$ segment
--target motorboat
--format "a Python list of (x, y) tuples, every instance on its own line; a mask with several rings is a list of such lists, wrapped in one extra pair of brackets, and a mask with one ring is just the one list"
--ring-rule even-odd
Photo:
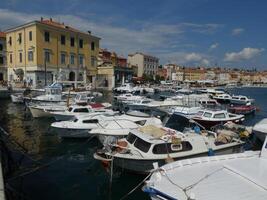
[(62, 87), (55, 85), (51, 86), (49, 86), (45, 88), (45, 94), (34, 97), (28, 96), (24, 97), (24, 100), (28, 102), (46, 103), (51, 103), (66, 102), (66, 99), (63, 99), (62, 96)]
[(113, 162), (113, 165), (136, 173), (149, 173), (153, 168), (153, 163), (157, 162), (159, 166), (161, 166), (173, 160), (178, 160), (187, 158), (205, 156), (210, 154), (214, 154), (216, 155), (229, 153), (240, 152), (243, 142), (237, 138), (232, 137), (232, 139), (226, 143), (217, 142), (218, 135), (215, 133), (210, 131), (202, 132), (202, 134), (198, 134), (194, 132), (183, 133), (166, 127), (157, 127), (150, 125), (149, 126), (145, 126), (138, 129), (131, 130), (127, 137), (105, 146), (94, 154), (94, 158), (103, 162)]
[(32, 104), (28, 105), (28, 107), (31, 113), (32, 117), (36, 118), (51, 117), (52, 119), (53, 115), (51, 112), (57, 112), (61, 111), (62, 112), (66, 110), (66, 108), (67, 108), (65, 103), (63, 104), (53, 104), (49, 103), (51, 104)]
[(240, 153), (207, 157), (193, 158), (172, 162), (160, 167), (155, 162), (154, 167), (154, 171), (143, 187), (143, 191), (149, 195), (152, 200), (202, 200), (223, 200), (227, 199), (232, 200), (256, 200), (263, 200), (267, 199), (267, 174), (265, 173), (267, 168), (267, 138), (261, 151), (248, 151)]
[(214, 96), (218, 95), (225, 94), (225, 92), (217, 89), (211, 88), (206, 88), (198, 90), (198, 92), (203, 93), (210, 94), (208, 95)]
[(19, 94), (12, 94), (10, 95), (11, 99), (12, 102), (15, 103), (23, 103), (24, 102), (23, 95), (22, 93), (17, 93)]
[(240, 95), (233, 95), (231, 100), (230, 101), (231, 104), (236, 104), (247, 105), (251, 105), (254, 101), (254, 99), (250, 99), (246, 96)]
[(230, 103), (230, 101), (232, 98), (232, 96), (228, 94), (224, 93), (225, 94), (220, 94), (213, 96), (213, 99), (217, 100), (218, 103)]
[(265, 139), (267, 135), (267, 118), (265, 118), (263, 119), (254, 125), (253, 130), (253, 132), (256, 136), (258, 138), (263, 142)]
[(145, 98), (145, 97), (137, 95), (134, 95), (130, 93), (124, 93), (126, 94), (121, 94), (117, 96), (114, 97), (115, 100), (125, 103), (129, 103), (137, 100), (141, 100)]
[(228, 111), (232, 113), (245, 115), (254, 114), (255, 114), (255, 113), (257, 109), (257, 107), (253, 105), (232, 105), (228, 107)]
[(198, 102), (202, 107), (209, 108), (215, 108), (221, 105), (214, 99), (206, 98), (202, 98), (204, 99), (200, 99)]
[(129, 83), (124, 83), (126, 84), (123, 84), (120, 86), (113, 89), (114, 92), (119, 93), (130, 93), (134, 91), (135, 91), (133, 85)]
[(175, 106), (177, 107), (173, 107), (167, 110), (167, 113), (171, 115), (174, 114), (178, 114), (183, 115), (189, 117), (191, 117), (197, 114), (202, 108), (200, 107), (183, 106), (182, 106)]
[(230, 121), (236, 123), (242, 123), (240, 122), (244, 121), (244, 115), (241, 115), (230, 113), (225, 110), (208, 109), (205, 109), (201, 110), (194, 116), (191, 118), (207, 129), (209, 129), (214, 126), (219, 124), (223, 124)]
[[(92, 134), (97, 135), (101, 143), (104, 143), (108, 136), (109, 137), (115, 137), (116, 139), (124, 137), (126, 137), (132, 129), (135, 129), (143, 126), (150, 125), (161, 127), (163, 126), (162, 122), (159, 118), (150, 116), (145, 113), (142, 113), (138, 111), (132, 111), (128, 112), (126, 117), (125, 117), (129, 122), (122, 124), (121, 118), (125, 119), (121, 116), (115, 116), (113, 121), (108, 121), (103, 125), (101, 127), (90, 130), (89, 133)], [(130, 122), (135, 123), (131, 125), (132, 124)], [(126, 124), (129, 123), (129, 126)], [(133, 117), (130, 116), (132, 115)]]
[(51, 127), (56, 128), (58, 133), (60, 137), (79, 138), (87, 138), (91, 136), (90, 130), (99, 128), (98, 130), (107, 126), (107, 122), (109, 121), (126, 120), (131, 121), (139, 125), (143, 125), (149, 122), (146, 121), (152, 121), (152, 119), (155, 124), (161, 124), (161, 123), (160, 119), (151, 118), (151, 117), (144, 113), (143, 113), (136, 111), (130, 111), (125, 114), (119, 115), (118, 115), (107, 112), (108, 113), (90, 113), (86, 115), (83, 115), (77, 116), (71, 120), (67, 121), (55, 122), (51, 124)]
[(115, 114), (113, 110), (104, 108), (98, 108), (96, 109), (89, 105), (84, 106), (76, 105), (72, 105), (68, 107), (67, 106), (66, 110), (62, 111), (53, 111), (49, 113), (57, 120), (55, 121), (66, 121), (71, 119), (76, 116), (82, 115), (86, 115), (89, 113), (98, 112), (96, 113), (101, 113), (106, 114), (104, 113), (109, 112), (112, 116), (113, 112)]

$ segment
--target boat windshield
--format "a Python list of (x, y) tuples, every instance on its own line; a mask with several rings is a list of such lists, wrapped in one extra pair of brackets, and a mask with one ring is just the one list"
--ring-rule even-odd
[(172, 129), (182, 132), (183, 132), (185, 128), (190, 127), (190, 124), (189, 119), (183, 116), (177, 114), (173, 114), (169, 119), (166, 124), (165, 126)]
[(151, 144), (145, 141), (140, 138), (137, 138), (134, 143), (134, 146), (141, 151), (147, 153), (149, 151)]
[(131, 133), (129, 133), (126, 139), (130, 144), (133, 144), (137, 137), (137, 136)]

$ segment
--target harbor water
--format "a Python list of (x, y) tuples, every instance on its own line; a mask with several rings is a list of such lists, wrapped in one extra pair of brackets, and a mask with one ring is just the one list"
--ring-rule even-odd
[[(25, 106), (13, 104), (10, 100), (0, 100), (0, 121), (1, 127), (11, 134), (12, 139), (16, 140), (20, 145), (27, 149), (30, 156), (35, 161), (31, 161), (26, 157), (21, 155), (20, 162), (20, 167), (18, 172), (8, 183), (17, 195), (17, 199), (44, 200), (50, 199), (65, 200), (77, 199), (79, 200), (88, 199), (92, 200), (109, 199), (116, 200), (120, 199), (129, 192), (143, 180), (144, 176), (129, 173), (115, 168), (112, 174), (112, 181), (110, 178), (109, 168), (105, 169), (100, 162), (93, 158), (93, 154), (100, 146), (97, 140), (93, 138), (86, 140), (61, 140), (50, 126), (53, 121), (52, 119), (33, 119), (28, 111), (26, 111)], [(244, 123), (246, 125), (253, 125), (261, 119), (267, 117), (267, 106), (266, 102), (267, 96), (267, 88), (235, 88), (228, 91), (235, 94), (243, 94), (255, 99), (256, 104), (260, 110), (254, 115), (247, 117)], [(138, 188), (133, 193), (128, 195), (126, 199), (149, 199), (149, 197)], [(103, 101), (111, 101), (112, 93), (105, 93)], [(28, 172), (23, 174), (19, 172)]]

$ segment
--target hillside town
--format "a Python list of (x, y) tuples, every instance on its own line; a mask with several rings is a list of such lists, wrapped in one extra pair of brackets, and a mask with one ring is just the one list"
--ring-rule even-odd
[(141, 52), (133, 52), (126, 58), (111, 50), (101, 48), (100, 42), (101, 38), (92, 34), (90, 31), (84, 32), (53, 20), (52, 18), (48, 19), (41, 19), (17, 26), (0, 33), (0, 82), (4, 85), (11, 85), (14, 87), (24, 87), (29, 86), (35, 88), (40, 88), (51, 83), (56, 81), (65, 83), (86, 84), (90, 84), (95, 88), (111, 90), (116, 86), (126, 82), (136, 81), (140, 83), (150, 81), (166, 81), (178, 83), (189, 82), (205, 83), (215, 85), (238, 84), (252, 85), (267, 84), (267, 71), (258, 71), (254, 68), (248, 69), (241, 69), (231, 66), (227, 67), (213, 66), (183, 66), (178, 63), (170, 63), (160, 64), (160, 58)]

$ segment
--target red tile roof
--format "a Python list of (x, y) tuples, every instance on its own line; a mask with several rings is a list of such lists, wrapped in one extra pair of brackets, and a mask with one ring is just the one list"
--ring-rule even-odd
[(0, 37), (5, 38), (6, 37), (6, 33), (4, 32), (0, 32)]

